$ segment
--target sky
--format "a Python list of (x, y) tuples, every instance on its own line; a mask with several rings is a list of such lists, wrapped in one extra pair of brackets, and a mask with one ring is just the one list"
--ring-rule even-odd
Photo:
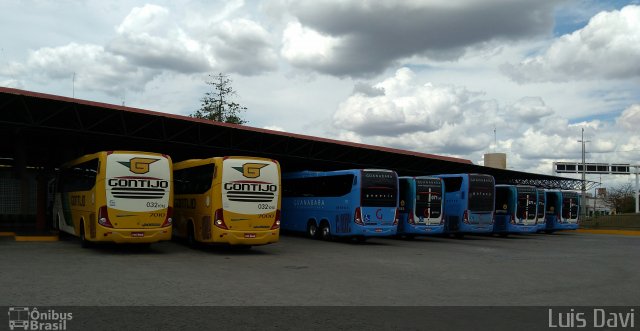
[[(248, 109), (243, 115), (249, 126), (462, 158), (482, 165), (484, 153), (507, 153), (507, 169), (553, 175), (553, 162), (582, 160), (581, 136), (583, 128), (587, 162), (640, 164), (640, 1), (552, 0), (422, 0), (388, 1), (347, 0), (195, 1), (3, 0), (0, 4), (0, 86), (97, 101), (189, 116), (200, 107), (200, 100), (210, 88), (206, 81), (218, 72), (228, 75), (237, 94), (234, 100)], [(634, 176), (586, 176), (608, 188), (635, 181)]]

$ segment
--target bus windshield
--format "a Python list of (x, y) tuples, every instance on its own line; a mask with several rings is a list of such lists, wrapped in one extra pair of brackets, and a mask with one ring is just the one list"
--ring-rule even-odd
[(545, 215), (545, 194), (543, 190), (538, 190), (537, 195), (538, 204), (537, 213), (537, 217), (540, 219), (544, 219)]
[(361, 205), (364, 207), (397, 207), (397, 193), (398, 189), (397, 185), (397, 177), (394, 172), (386, 171), (378, 171), (364, 170), (362, 173), (362, 194)]
[(517, 212), (516, 216), (520, 219), (525, 219), (532, 220), (536, 218), (536, 207), (537, 203), (536, 199), (537, 193), (535, 189), (531, 188), (525, 188), (519, 187), (517, 196), (518, 202)]
[(579, 216), (577, 214), (578, 212), (578, 198), (577, 194), (571, 193), (563, 193), (563, 198), (562, 215), (563, 219), (575, 219)]
[(489, 212), (494, 210), (494, 182), (493, 177), (484, 175), (469, 175), (469, 196), (468, 207), (470, 211), (483, 212)]
[(440, 179), (416, 179), (416, 209), (415, 214), (419, 216), (423, 216), (427, 218), (438, 218), (441, 216), (442, 186)]

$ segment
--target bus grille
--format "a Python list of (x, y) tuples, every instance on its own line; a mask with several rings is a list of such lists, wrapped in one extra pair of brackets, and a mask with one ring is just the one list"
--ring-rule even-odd
[(111, 189), (111, 193), (115, 198), (132, 199), (159, 199), (163, 198), (166, 193), (164, 189), (160, 188), (131, 188), (122, 187), (118, 188)]
[(269, 202), (273, 201), (275, 194), (272, 192), (258, 192), (236, 191), (227, 191), (227, 197), (230, 201), (245, 202)]

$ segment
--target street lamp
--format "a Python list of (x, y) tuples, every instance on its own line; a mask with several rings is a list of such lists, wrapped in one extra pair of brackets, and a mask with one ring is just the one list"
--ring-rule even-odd
[(582, 128), (582, 139), (577, 141), (582, 143), (582, 176), (581, 180), (582, 180), (581, 190), (580, 209), (583, 210), (583, 215), (586, 215), (585, 205), (586, 195), (586, 184), (585, 186), (586, 177), (585, 179), (586, 174), (585, 153), (585, 143), (591, 141), (585, 141), (584, 138), (584, 128)]

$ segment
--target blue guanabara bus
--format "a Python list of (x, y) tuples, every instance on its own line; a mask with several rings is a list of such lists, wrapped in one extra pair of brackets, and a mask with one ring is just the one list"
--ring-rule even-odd
[(445, 190), (444, 198), (445, 232), (460, 237), (467, 233), (491, 233), (493, 230), (493, 224), (495, 201), (495, 182), (493, 176), (482, 174), (444, 174), (435, 176), (443, 179)]
[(537, 198), (537, 190), (534, 186), (514, 185), (495, 185), (495, 215), (493, 227), (493, 232), (503, 236), (513, 233), (530, 233), (537, 232), (537, 225), (536, 223), (538, 203)]
[(399, 177), (400, 197), (398, 230), (398, 235), (410, 238), (416, 236), (441, 234), (444, 230), (443, 201), (444, 185), (441, 178), (424, 176), (424, 177)]
[(352, 238), (362, 240), (372, 236), (391, 236), (396, 234), (398, 219), (398, 178), (395, 171), (375, 169), (355, 169), (324, 172), (305, 171), (282, 174), (282, 187), (283, 191), (281, 229), (286, 230), (306, 233), (308, 237), (329, 240), (333, 237)]
[(572, 191), (548, 190), (546, 192), (546, 225), (544, 231), (550, 233), (560, 230), (574, 230), (578, 228), (579, 200), (579, 194)]
[(546, 227), (545, 209), (546, 203), (546, 197), (545, 190), (538, 187), (537, 192), (537, 201), (538, 201), (536, 221), (537, 227), (537, 231), (544, 231)]

